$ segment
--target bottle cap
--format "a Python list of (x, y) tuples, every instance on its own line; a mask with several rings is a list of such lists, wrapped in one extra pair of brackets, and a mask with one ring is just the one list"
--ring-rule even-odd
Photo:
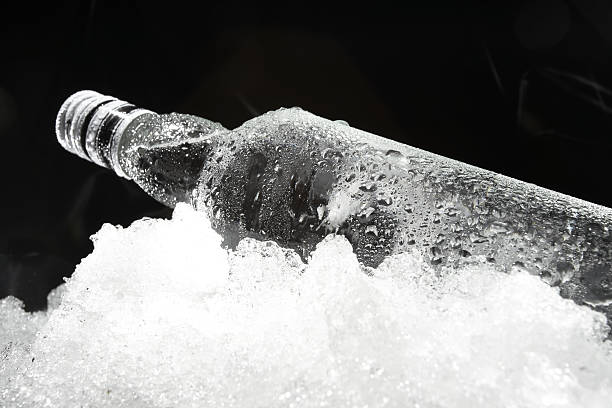
[(72, 95), (62, 104), (56, 119), (56, 134), (60, 145), (70, 152), (104, 167), (112, 169), (120, 176), (128, 178), (119, 165), (117, 147), (120, 139), (128, 125), (136, 118), (144, 114), (152, 114), (153, 112), (139, 108), (127, 102), (89, 90), (83, 90)]

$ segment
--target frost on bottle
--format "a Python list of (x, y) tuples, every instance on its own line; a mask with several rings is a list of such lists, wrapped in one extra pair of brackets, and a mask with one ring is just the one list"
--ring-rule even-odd
[(271, 239), (306, 256), (326, 234), (335, 233), (346, 235), (360, 261), (367, 266), (376, 266), (388, 255), (416, 248), (437, 268), (476, 262), (490, 262), (502, 270), (525, 269), (560, 288), (562, 295), (604, 311), (612, 318), (612, 210), (436, 155), (353, 128), (342, 122), (327, 120), (297, 108), (280, 109), (249, 120), (237, 129), (227, 130), (217, 123), (194, 116), (174, 113), (160, 115), (91, 91), (81, 91), (68, 98), (59, 111), (56, 126), (58, 139), (64, 148), (132, 180), (159, 202), (172, 207), (178, 202), (187, 202), (197, 209), (208, 213), (215, 229), (221, 233), (230, 247), (246, 236)]

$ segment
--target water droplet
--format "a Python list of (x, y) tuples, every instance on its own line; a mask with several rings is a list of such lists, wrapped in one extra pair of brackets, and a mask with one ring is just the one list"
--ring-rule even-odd
[(452, 224), (451, 227), (451, 231), (453, 232), (460, 233), (464, 231), (464, 229), (461, 225), (457, 224)]
[(377, 188), (376, 183), (372, 182), (368, 182), (363, 184), (358, 188), (361, 190), (365, 192), (371, 192), (376, 191)]
[(471, 227), (472, 227), (478, 224), (479, 218), (478, 216), (471, 216), (473, 217), (468, 217), (467, 221), (467, 225)]
[(378, 236), (378, 230), (376, 226), (377, 225), (368, 225), (365, 230), (366, 234), (370, 234), (373, 235)]
[(558, 286), (561, 281), (559, 278), (558, 274), (554, 273), (549, 272), (551, 271), (546, 270), (542, 270), (539, 275), (541, 279), (551, 286)]
[(573, 278), (574, 274), (574, 267), (570, 262), (562, 261), (557, 263), (556, 268), (557, 272), (558, 272), (561, 283), (563, 283), (567, 282)]
[(343, 153), (337, 150), (331, 148), (327, 148), (323, 150), (323, 157), (327, 159), (340, 159), (344, 157)]
[(377, 194), (377, 203), (381, 205), (388, 206), (392, 204), (392, 198), (388, 195), (383, 192), (381, 192)]
[(477, 244), (486, 243), (490, 241), (486, 238), (479, 235), (475, 233), (471, 233), (469, 236), (470, 241), (473, 243)]
[(494, 221), (485, 227), (485, 228), (483, 232), (485, 236), (494, 236), (500, 234), (504, 234), (510, 231), (510, 228), (508, 224), (502, 221)]
[(455, 217), (459, 212), (460, 211), (453, 207), (450, 207), (446, 209), (445, 214), (449, 217)]
[(404, 157), (402, 153), (396, 150), (388, 150), (385, 155), (393, 158), (400, 158)]
[(357, 216), (360, 222), (364, 223), (368, 223), (372, 218), (371, 216), (374, 212), (376, 208), (371, 207), (367, 207), (367, 208), (360, 212)]

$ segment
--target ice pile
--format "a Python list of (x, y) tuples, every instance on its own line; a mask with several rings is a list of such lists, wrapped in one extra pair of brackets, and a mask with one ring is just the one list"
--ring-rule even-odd
[(243, 240), (236, 251), (228, 253), (220, 247), (220, 239), (203, 215), (179, 205), (172, 220), (143, 219), (124, 229), (106, 224), (94, 237), (95, 250), (77, 268), (71, 280), (50, 295), (50, 311), (27, 314), (15, 298), (0, 300), (0, 407), (414, 407), (610, 407), (612, 400), (612, 345), (604, 339), (608, 330), (604, 316), (561, 298), (555, 290), (527, 273), (501, 274), (480, 263), (465, 269), (434, 273), (414, 254), (401, 254), (388, 259), (376, 270), (361, 269), (345, 238), (327, 237), (305, 265), (295, 254), (269, 242)]

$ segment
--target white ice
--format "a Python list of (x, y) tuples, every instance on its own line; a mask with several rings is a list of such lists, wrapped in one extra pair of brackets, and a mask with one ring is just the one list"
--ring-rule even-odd
[(608, 329), (602, 315), (561, 298), (555, 289), (524, 273), (502, 274), (483, 264), (436, 274), (416, 255), (403, 254), (386, 260), (379, 268), (364, 274), (344, 237), (330, 237), (320, 244), (308, 263), (273, 243), (243, 240), (235, 252), (226, 252), (204, 215), (179, 205), (172, 220), (143, 219), (126, 228), (105, 225), (94, 237), (95, 250), (79, 265), (69, 281), (51, 294), (49, 312), (25, 313), (15, 298), (0, 299), (0, 407), (473, 407), (610, 407), (612, 403), (612, 344), (604, 340)]

